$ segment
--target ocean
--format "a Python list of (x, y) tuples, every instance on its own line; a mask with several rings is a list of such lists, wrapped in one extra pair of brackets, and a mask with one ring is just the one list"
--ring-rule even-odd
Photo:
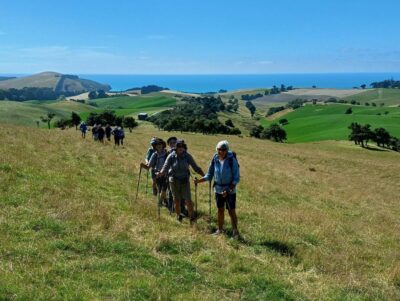
[(122, 91), (131, 88), (149, 85), (156, 85), (179, 91), (202, 93), (219, 91), (220, 89), (229, 90), (256, 88), (266, 88), (274, 85), (279, 86), (283, 84), (286, 86), (292, 86), (296, 88), (309, 88), (315, 85), (318, 88), (331, 88), (344, 89), (358, 87), (363, 84), (369, 85), (373, 82), (392, 78), (396, 80), (400, 80), (400, 72), (392, 73), (339, 73), (307, 74), (261, 74), (239, 75), (118, 75), (96, 74), (79, 74), (80, 77), (111, 85), (113, 91)]

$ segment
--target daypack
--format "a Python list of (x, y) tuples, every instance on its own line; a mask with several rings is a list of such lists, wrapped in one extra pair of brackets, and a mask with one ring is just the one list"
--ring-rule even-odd
[[(235, 158), (238, 164), (239, 169), (240, 167), (239, 161), (238, 161), (236, 152), (233, 152), (232, 150), (233, 157), (230, 156), (228, 159), (228, 163), (232, 171), (233, 167), (233, 158)], [(214, 154), (213, 161), (212, 159), (212, 164), (215, 164), (218, 160), (218, 154)]]

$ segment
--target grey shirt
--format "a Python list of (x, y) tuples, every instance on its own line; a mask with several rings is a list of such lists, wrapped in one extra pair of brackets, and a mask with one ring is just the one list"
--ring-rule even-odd
[(190, 173), (189, 172), (189, 165), (193, 168), (196, 173), (202, 173), (201, 169), (196, 163), (193, 158), (189, 153), (185, 152), (180, 156), (177, 155), (175, 151), (168, 156), (162, 168), (161, 173), (168, 171), (169, 182), (173, 182), (177, 180), (182, 182), (184, 181), (188, 181)]
[(167, 156), (167, 153), (164, 149), (164, 151), (160, 153), (154, 152), (151, 156), (149, 162), (149, 166), (152, 168), (157, 172), (161, 170), (166, 160)]

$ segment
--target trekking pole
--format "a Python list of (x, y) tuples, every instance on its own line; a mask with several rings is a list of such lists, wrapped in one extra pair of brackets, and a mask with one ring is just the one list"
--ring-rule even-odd
[[(198, 216), (197, 203), (197, 189), (198, 185), (196, 182), (195, 187), (195, 217), (197, 220)], [(195, 179), (196, 180), (197, 180), (196, 176)]]
[(135, 199), (135, 203), (136, 203), (138, 196), (139, 187), (141, 175), (142, 167), (140, 166), (139, 174), (138, 179), (137, 186), (137, 190)]
[(211, 179), (209, 182), (209, 225), (211, 222)]
[(147, 197), (148, 184), (149, 174), (149, 170), (147, 170), (146, 186), (145, 191), (145, 196)]
[(160, 216), (161, 212), (160, 214), (161, 208), (161, 199), (160, 194), (157, 190), (157, 199), (158, 215), (158, 219), (160, 222)]

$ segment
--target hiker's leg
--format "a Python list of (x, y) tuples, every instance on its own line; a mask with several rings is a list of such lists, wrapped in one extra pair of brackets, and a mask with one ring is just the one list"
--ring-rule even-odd
[(235, 209), (230, 209), (232, 210), (228, 210), (231, 220), (232, 225), (232, 229), (235, 231), (237, 231), (237, 226), (238, 220), (237, 222), (237, 217)]
[(178, 199), (174, 199), (175, 207), (176, 215), (179, 216), (180, 216), (181, 211), (180, 208), (180, 200)]
[(223, 208), (218, 208), (218, 228), (221, 232), (223, 230), (224, 222), (224, 210), (226, 210), (222, 207)]
[(190, 200), (185, 200), (185, 203), (187, 207), (190, 220), (193, 216), (193, 202)]

